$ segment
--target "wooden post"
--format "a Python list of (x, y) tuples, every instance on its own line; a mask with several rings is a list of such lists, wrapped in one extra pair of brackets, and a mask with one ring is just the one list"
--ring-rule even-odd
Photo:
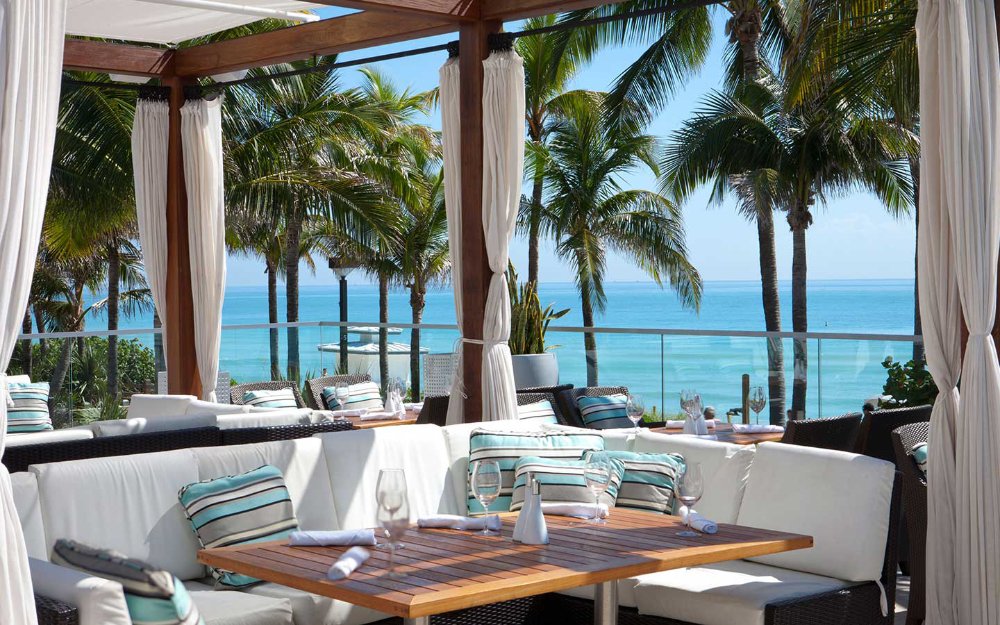
[(189, 394), (201, 397), (201, 386), (195, 352), (193, 307), (188, 231), (188, 206), (184, 179), (180, 108), (184, 105), (184, 88), (186, 81), (174, 76), (164, 76), (163, 84), (171, 88), (169, 120), (167, 221), (167, 275), (166, 314), (163, 323), (165, 329), (167, 362), (168, 366), (168, 393), (173, 394)]
[[(485, 306), (491, 273), (486, 252), (482, 212), (483, 176), (483, 62), (489, 55), (488, 36), (499, 31), (502, 24), (498, 21), (462, 23), (460, 30), (460, 65), (461, 85), (460, 90), (462, 178), (461, 182), (462, 204), (462, 257), (464, 268), (462, 280), (463, 332), (467, 338), (482, 339)], [(463, 361), (463, 381), (466, 393), (464, 421), (469, 422), (482, 421), (482, 346), (465, 342)]]

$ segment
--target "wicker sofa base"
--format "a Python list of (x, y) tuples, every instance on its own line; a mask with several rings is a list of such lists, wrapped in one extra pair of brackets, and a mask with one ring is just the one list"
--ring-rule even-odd
[(50, 598), (39, 595), (34, 595), (38, 625), (76, 625), (79, 621), (79, 615), (76, 607)]

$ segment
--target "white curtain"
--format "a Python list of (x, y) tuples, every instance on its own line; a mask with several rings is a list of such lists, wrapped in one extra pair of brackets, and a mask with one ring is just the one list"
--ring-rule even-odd
[(210, 401), (216, 401), (215, 389), (218, 376), (222, 309), (226, 279), (225, 221), (224, 204), (222, 131), (221, 125), (222, 97), (212, 100), (200, 99), (187, 101), (181, 110), (185, 181), (188, 201), (190, 256), (194, 305), (195, 344), (203, 398)]
[(461, 423), (464, 419), (464, 387), (462, 381), (463, 332), (462, 327), (462, 240), (461, 167), (460, 103), (460, 72), (458, 58), (453, 56), (440, 68), (440, 100), (442, 119), (442, 133), (445, 199), (448, 228), (455, 312), (460, 335), (455, 348), (456, 355), (455, 370), (448, 404), (447, 425)]
[[(929, 368), (941, 392), (931, 416), (927, 553), (928, 562), (927, 625), (1000, 625), (1000, 524), (1000, 372), (995, 345), (990, 333), (995, 318), (998, 250), (1000, 238), (1000, 158), (1000, 65), (993, 0), (920, 0), (917, 26), (921, 77), (921, 137), (922, 147), (919, 260), (920, 301)], [(969, 333), (964, 362), (961, 358), (960, 315), (964, 317)], [(961, 398), (955, 388), (961, 378)]]
[[(3, 286), (0, 290), (0, 389), (6, 391), (5, 373), (14, 349), (28, 301), (48, 190), (59, 104), (66, 8), (66, 0), (0, 0), (0, 169), (0, 275)], [(26, 550), (20, 525), (14, 506), (11, 483), (6, 469), (0, 466), (0, 623), (7, 625), (32, 625), (37, 623)], [(3, 452), (7, 422), (7, 401), (0, 401), (0, 456)]]
[[(167, 168), (169, 133), (169, 104), (164, 101), (140, 99), (137, 104), (133, 125), (132, 146), (135, 192), (139, 237), (143, 255), (143, 263), (156, 310), (161, 320), (165, 319), (166, 308), (167, 253), (166, 226), (167, 184)], [(165, 345), (166, 329), (165, 324), (161, 330)]]
[(506, 280), (509, 244), (515, 228), (521, 198), (524, 152), (525, 73), (522, 59), (512, 50), (493, 52), (484, 64), (483, 121), (484, 142), (483, 221), (488, 261), (492, 272), (484, 316), (482, 385), (483, 421), (517, 419), (517, 407), (509, 340), (511, 328), (510, 298)]

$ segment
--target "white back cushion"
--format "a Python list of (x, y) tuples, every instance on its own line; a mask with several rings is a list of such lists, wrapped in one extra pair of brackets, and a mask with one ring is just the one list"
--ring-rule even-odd
[(10, 384), (28, 384), (32, 383), (30, 376), (21, 374), (17, 375), (8, 375), (5, 380)]
[(306, 424), (311, 423), (311, 409), (251, 409), (249, 413), (221, 414), (216, 417), (218, 426), (222, 429), (232, 429), (254, 427), (261, 427)]
[(739, 525), (811, 535), (815, 541), (813, 548), (752, 559), (766, 564), (858, 582), (878, 580), (881, 574), (888, 529), (895, 468), (892, 463), (849, 453), (776, 443), (767, 443), (759, 446), (738, 518)]
[(320, 440), (313, 438), (231, 446), (198, 448), (192, 450), (198, 465), (199, 479), (203, 481), (243, 473), (265, 465), (273, 465), (281, 471), (288, 489), (300, 527), (305, 530), (332, 530), (338, 528), (329, 475)]
[(98, 421), (91, 424), (97, 435), (101, 437), (180, 430), (215, 426), (217, 418), (213, 415), (192, 416), (184, 415), (163, 419), (133, 418), (105, 421)]
[(95, 547), (113, 549), (170, 571), (183, 580), (202, 577), (205, 569), (196, 561), (197, 544), (193, 530), (178, 500), (178, 491), (184, 486), (199, 480), (198, 467), (190, 449), (157, 453), (101, 458), (37, 465), (30, 467), (37, 477), (46, 535), (46, 547), (50, 549), (58, 538), (69, 538)]
[(170, 417), (183, 415), (189, 404), (197, 398), (192, 395), (171, 395), (135, 394), (130, 399), (128, 410), (128, 418), (149, 418)]
[(641, 431), (635, 443), (635, 451), (645, 453), (679, 453), (689, 462), (700, 463), (705, 483), (703, 497), (695, 507), (700, 514), (720, 523), (736, 523), (755, 451), (753, 446), (741, 446), (687, 436), (656, 433)]
[(31, 558), (47, 559), (47, 552), (44, 528), (40, 504), (36, 476), (31, 472), (19, 472), (10, 475), (13, 492), (14, 504), (23, 532), (28, 554)]
[(322, 442), (332, 486), (334, 503), (342, 529), (373, 527), (376, 523), (376, 485), (380, 469), (385, 468), (402, 468), (406, 474), (411, 518), (439, 513), (457, 514), (463, 509), (458, 506), (450, 483), (447, 447), (440, 427), (433, 425), (411, 425), (329, 433), (318, 435)]
[(94, 430), (87, 426), (77, 426), (77, 427), (46, 431), (7, 434), (5, 441), (5, 447), (9, 448), (22, 446), (91, 439), (95, 436)]
[(249, 412), (250, 407), (245, 405), (223, 404), (194, 399), (186, 407), (184, 415), (215, 415), (240, 414)]

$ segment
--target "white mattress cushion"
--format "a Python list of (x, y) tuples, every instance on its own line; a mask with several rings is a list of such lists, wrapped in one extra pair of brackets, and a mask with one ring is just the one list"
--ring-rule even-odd
[(29, 563), (34, 593), (77, 607), (80, 625), (132, 625), (127, 606), (123, 589), (120, 583), (61, 566), (40, 559), (30, 558)]
[(342, 529), (375, 527), (377, 507), (375, 496), (379, 471), (384, 468), (399, 468), (406, 472), (411, 519), (438, 513), (457, 514), (462, 510), (456, 502), (450, 479), (447, 447), (440, 427), (433, 425), (408, 425), (329, 433), (317, 435), (322, 441), (332, 485), (334, 503)]
[(184, 415), (167, 418), (154, 419), (131, 417), (126, 419), (94, 422), (91, 426), (95, 429), (97, 435), (102, 437), (181, 430), (216, 426), (216, 417), (212, 415), (204, 415), (196, 416)]
[(319, 438), (300, 439), (233, 446), (197, 448), (191, 450), (197, 462), (199, 477), (201, 481), (244, 473), (265, 465), (272, 465), (281, 471), (292, 502), (300, 528), (304, 530), (329, 530), (338, 529), (329, 474)]
[(12, 433), (6, 435), (5, 442), (5, 447), (13, 447), (79, 440), (85, 440), (93, 438), (94, 434), (93, 430), (87, 427), (70, 428), (46, 431), (22, 433)]
[(180, 416), (184, 414), (189, 404), (197, 399), (194, 395), (168, 395), (146, 394), (135, 394), (130, 399), (127, 413), (129, 418), (154, 418)]
[(766, 443), (759, 446), (738, 519), (739, 525), (811, 535), (815, 541), (812, 548), (759, 557), (755, 561), (851, 581), (872, 581), (880, 579), (886, 545), (895, 468), (892, 463), (850, 453), (778, 443)]
[(683, 568), (641, 576), (635, 588), (635, 597), (639, 613), (702, 625), (764, 625), (764, 606), (780, 600), (798, 598), (835, 590), (850, 585), (841, 580), (744, 561), (735, 561), (690, 568)]
[(250, 594), (268, 598), (287, 599), (292, 607), (295, 625), (363, 625), (389, 618), (388, 614), (295, 589), (277, 584), (267, 583), (250, 587), (246, 592)]
[(283, 598), (273, 598), (236, 591), (216, 591), (206, 584), (188, 580), (185, 585), (195, 605), (198, 609), (206, 625), (295, 625), (290, 600)]
[(67, 538), (95, 547), (115, 550), (169, 571), (183, 580), (202, 577), (205, 569), (196, 561), (197, 541), (178, 499), (178, 491), (185, 485), (198, 481), (198, 467), (189, 449), (157, 453), (91, 459), (31, 466), (38, 480), (47, 545), (50, 550), (56, 539)]
[(253, 409), (248, 413), (225, 414), (216, 416), (219, 428), (224, 430), (242, 428), (308, 424), (312, 422), (311, 417), (312, 413), (311, 409), (269, 409), (265, 410)]
[(687, 461), (700, 463), (704, 479), (704, 495), (696, 506), (697, 511), (704, 516), (720, 523), (735, 523), (738, 516), (751, 466), (754, 461), (755, 450), (753, 446), (741, 446), (688, 436), (657, 433), (641, 431), (635, 443), (635, 451), (643, 453), (680, 453)]
[(14, 505), (21, 525), (29, 557), (48, 560), (48, 551), (47, 547), (36, 478), (34, 474), (29, 472), (19, 472), (10, 475), (13, 492)]

